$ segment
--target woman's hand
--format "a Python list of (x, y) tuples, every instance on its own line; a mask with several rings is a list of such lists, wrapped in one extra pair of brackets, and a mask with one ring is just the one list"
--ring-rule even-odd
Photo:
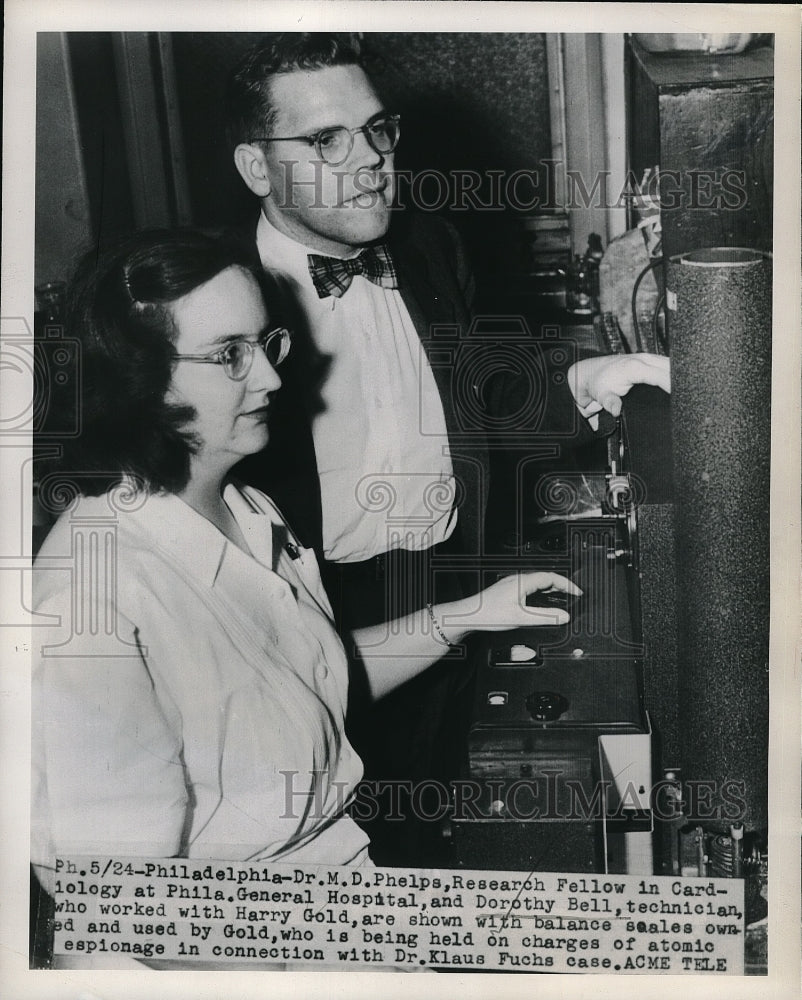
[[(520, 627), (546, 625), (562, 625), (570, 620), (570, 613), (558, 604), (548, 606), (548, 599), (560, 594), (581, 596), (582, 590), (568, 579), (550, 572), (529, 572), (505, 577), (468, 601), (474, 606), (469, 615), (462, 618), (460, 624), (464, 631), (501, 631)], [(530, 595), (543, 595), (545, 607), (527, 606), (526, 601)]]
[(506, 577), (472, 597), (424, 608), (389, 626), (385, 624), (355, 630), (352, 635), (363, 664), (370, 690), (374, 698), (379, 698), (421, 673), (444, 656), (448, 646), (458, 646), (470, 631), (499, 631), (528, 626), (566, 624), (571, 618), (563, 607), (530, 607), (525, 602), (530, 595), (542, 595), (546, 599), (561, 595), (579, 596), (582, 592), (573, 582), (559, 575), (547, 572), (529, 572)]

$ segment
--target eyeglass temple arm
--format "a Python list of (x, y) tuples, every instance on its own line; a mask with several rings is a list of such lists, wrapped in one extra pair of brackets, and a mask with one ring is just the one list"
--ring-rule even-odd
[(287, 141), (298, 141), (306, 143), (307, 145), (314, 146), (316, 141), (316, 137), (304, 136), (292, 136), (290, 137), (257, 137), (251, 140), (252, 143), (261, 143)]
[[(320, 133), (313, 136), (268, 137), (256, 137), (250, 141), (254, 142), (300, 141), (302, 141), (311, 146), (315, 145)], [(400, 115), (389, 115), (384, 118), (353, 129), (348, 129), (344, 126), (336, 126), (339, 128), (344, 128), (353, 135), (360, 133), (366, 133), (386, 121), (392, 121), (400, 125)], [(324, 129), (320, 132), (328, 131), (328, 129)]]

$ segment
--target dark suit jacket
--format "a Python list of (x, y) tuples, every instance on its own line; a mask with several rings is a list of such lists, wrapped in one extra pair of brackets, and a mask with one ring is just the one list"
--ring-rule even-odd
[[(395, 217), (388, 240), (397, 270), (400, 292), (429, 359), (442, 401), (458, 487), (459, 521), (464, 549), (470, 552), (480, 552), (488, 484), (488, 455), (484, 433), (473, 418), (467, 431), (464, 426), (465, 410), (460, 397), (461, 388), (453, 384), (454, 356), (470, 323), (474, 281), (454, 228), (437, 218), (413, 214)], [(321, 499), (310, 419), (320, 404), (317, 388), (325, 377), (326, 361), (315, 349), (311, 336), (280, 279), (268, 276), (271, 323), (279, 317), (294, 331), (293, 350), (280, 372), (283, 384), (274, 401), (269, 424), (270, 440), (266, 450), (241, 462), (235, 474), (265, 491), (274, 499), (304, 544), (322, 550)]]
[[(484, 522), (490, 482), (490, 460), (483, 411), (520, 413), (521, 397), (530, 391), (530, 384), (517, 378), (514, 372), (480, 387), (483, 351), (489, 359), (504, 338), (472, 337), (474, 281), (462, 245), (454, 228), (438, 217), (412, 213), (396, 213), (387, 239), (396, 266), (400, 292), (427, 355), (441, 396), (457, 485), (461, 550), (468, 555), (484, 553)], [(294, 331), (293, 348), (280, 373), (283, 383), (271, 408), (269, 444), (264, 451), (241, 462), (235, 474), (270, 494), (304, 544), (322, 552), (321, 496), (310, 419), (320, 406), (318, 388), (325, 377), (327, 359), (319, 354), (289, 291), (282, 287), (280, 278), (266, 276), (266, 295), (273, 323), (279, 319)], [(556, 390), (550, 379), (546, 419), (542, 408), (533, 410), (532, 427), (522, 425), (519, 430), (543, 435), (546, 423), (562, 434), (578, 421), (577, 412), (565, 384)], [(255, 228), (247, 236), (255, 260)]]

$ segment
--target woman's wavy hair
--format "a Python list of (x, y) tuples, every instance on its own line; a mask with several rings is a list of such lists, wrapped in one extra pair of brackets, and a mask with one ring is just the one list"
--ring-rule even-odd
[(97, 495), (130, 478), (152, 492), (179, 492), (188, 482), (190, 457), (200, 444), (188, 428), (195, 415), (193, 408), (168, 402), (166, 396), (171, 382), (177, 330), (170, 305), (233, 265), (251, 272), (264, 292), (264, 282), (246, 249), (233, 242), (188, 230), (145, 230), (124, 239), (100, 253), (90, 252), (80, 262), (68, 289), (66, 334), (80, 342), (80, 432), (63, 443), (59, 472), (74, 475), (78, 489), (85, 495)]

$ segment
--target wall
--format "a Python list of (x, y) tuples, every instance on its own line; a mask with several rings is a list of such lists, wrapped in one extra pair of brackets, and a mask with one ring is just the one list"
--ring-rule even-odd
[(76, 253), (87, 244), (90, 236), (90, 225), (87, 189), (80, 144), (69, 57), (64, 34), (48, 32), (38, 34), (37, 55), (35, 260), (35, 283), (65, 279), (71, 270)]

